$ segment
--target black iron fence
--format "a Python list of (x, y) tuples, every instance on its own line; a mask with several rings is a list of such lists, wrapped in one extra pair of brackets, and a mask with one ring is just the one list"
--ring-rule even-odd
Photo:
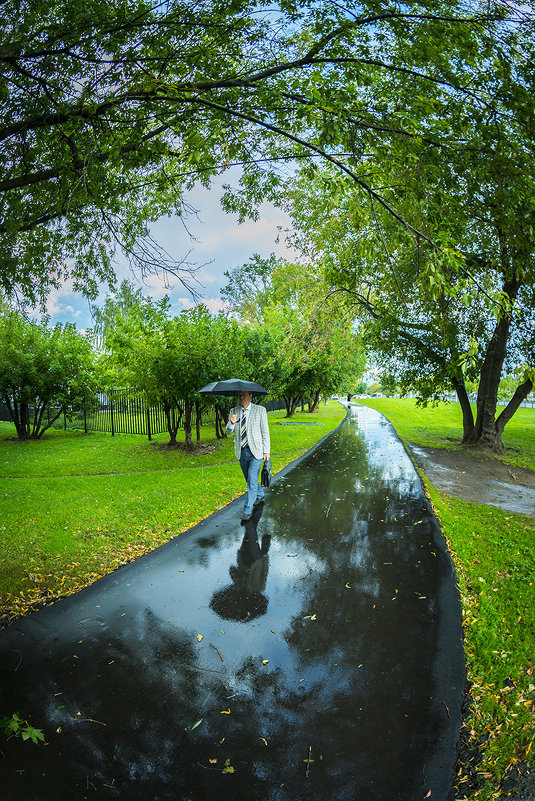
[[(167, 430), (167, 419), (163, 405), (148, 405), (144, 396), (139, 391), (125, 390), (115, 390), (105, 393), (99, 393), (95, 402), (88, 407), (70, 416), (63, 415), (63, 427), (81, 428), (86, 431), (99, 431), (112, 433), (127, 433), (147, 435), (150, 439), (152, 435), (163, 432)], [(178, 421), (180, 427), (184, 409), (183, 404), (171, 408), (170, 412), (173, 424)]]
[[(84, 408), (61, 415), (53, 422), (52, 427), (77, 430), (108, 432), (113, 435), (119, 433), (142, 434), (151, 439), (152, 435), (168, 431), (166, 413), (163, 405), (148, 405), (144, 395), (139, 391), (121, 389), (98, 393), (94, 401)], [(200, 424), (216, 423), (216, 410), (210, 406), (206, 407), (201, 404), (200, 411)], [(183, 428), (184, 403), (180, 403), (170, 408), (172, 424)], [(258, 401), (270, 411), (286, 408), (283, 401)], [(6, 406), (0, 404), (0, 421), (12, 422)], [(46, 424), (57, 415), (58, 408), (51, 407), (45, 411)], [(30, 416), (34, 410), (30, 406)]]

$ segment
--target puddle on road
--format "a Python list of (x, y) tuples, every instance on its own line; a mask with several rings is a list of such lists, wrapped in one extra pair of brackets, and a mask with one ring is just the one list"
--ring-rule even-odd
[(5, 800), (86, 797), (136, 799), (240, 799), (244, 801), (316, 799), (384, 801), (446, 798), (453, 769), (464, 677), (459, 607), (449, 558), (411, 462), (388, 422), (374, 410), (352, 407), (352, 416), (311, 455), (273, 484), (265, 505), (246, 528), (239, 525), (240, 501), (174, 541), (78, 594), (0, 633), (2, 714), (18, 711), (45, 730), (48, 747), (10, 741), (1, 748), (0, 774)]

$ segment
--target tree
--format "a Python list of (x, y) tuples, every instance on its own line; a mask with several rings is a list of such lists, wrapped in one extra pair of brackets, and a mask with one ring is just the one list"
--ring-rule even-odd
[[(419, 131), (382, 102), (375, 102), (369, 87), (372, 74), (409, 75), (470, 101), (473, 94), (466, 84), (466, 65), (489, 57), (492, 39), (491, 19), (524, 14), (523, 10), (496, 0), (485, 14), (456, 2), (429, 0), (407, 6), (386, 6), (378, 0), (319, 5), (311, 0), (271, 7), (249, 0), (149, 3), (145, 0), (120, 0), (114, 3), (84, 0), (3, 0), (4, 24), (0, 36), (1, 89), (5, 119), (0, 128), (0, 152), (3, 171), (0, 180), (0, 286), (14, 299), (42, 303), (49, 289), (70, 278), (75, 288), (94, 298), (99, 281), (113, 282), (112, 252), (119, 246), (143, 273), (167, 268), (191, 288), (192, 265), (174, 262), (148, 235), (148, 224), (164, 213), (188, 214), (183, 192), (199, 178), (205, 182), (234, 163), (244, 164), (242, 192), (228, 194), (225, 206), (247, 214), (259, 200), (273, 196), (282, 177), (273, 166), (317, 157), (336, 166), (337, 176), (370, 195), (395, 218), (410, 226), (372, 184), (353, 153), (352, 143), (363, 135), (368, 144), (387, 143), (394, 135), (425, 136), (425, 121)], [(450, 60), (443, 59), (444, 49), (453, 53)]]
[(92, 332), (95, 346), (98, 351), (106, 351), (108, 339), (122, 318), (127, 317), (131, 309), (143, 303), (144, 299), (143, 291), (140, 287), (136, 288), (132, 282), (123, 279), (117, 291), (113, 296), (107, 295), (102, 309), (93, 304), (91, 310), (93, 321)]
[(313, 264), (293, 264), (283, 259), (277, 260), (273, 254), (266, 260), (255, 254), (248, 263), (227, 273), (229, 281), (222, 291), (222, 296), (232, 304), (235, 313), (243, 324), (256, 326), (266, 331), (274, 347), (268, 364), (270, 395), (284, 398), (288, 416), (292, 416), (302, 399), (309, 400), (311, 412), (316, 410), (321, 396), (328, 396), (360, 378), (365, 362), (361, 342), (352, 329), (352, 323), (343, 304), (330, 302), (328, 297), (330, 288), (316, 273)]
[(5, 405), (16, 428), (19, 439), (40, 439), (45, 431), (55, 422), (62, 413), (68, 415), (83, 408), (95, 398), (96, 382), (93, 353), (88, 339), (80, 335), (72, 324), (50, 326), (45, 318), (39, 323), (31, 322), (16, 311), (11, 310), (0, 314), (0, 398)]
[[(401, 215), (413, 219), (422, 235), (415, 238), (393, 223), (374, 202), (365, 207), (347, 186), (335, 192), (333, 171), (303, 171), (299, 180), (289, 187), (288, 202), (305, 248), (324, 261), (329, 280), (352, 295), (363, 329), (379, 363), (406, 387), (414, 386), (423, 402), (439, 397), (445, 387), (456, 389), (463, 413), (463, 440), (473, 445), (501, 450), (502, 430), (533, 386), (535, 375), (535, 334), (532, 310), (535, 302), (535, 260), (533, 232), (535, 228), (535, 186), (530, 168), (535, 156), (532, 131), (535, 114), (533, 75), (530, 67), (535, 43), (526, 28), (497, 25), (495, 52), (475, 68), (467, 64), (466, 69), (480, 103), (468, 103), (456, 94), (437, 90), (433, 98), (424, 94), (424, 83), (391, 78), (387, 85), (377, 78), (372, 87), (375, 95), (411, 111), (410, 125), (417, 130), (425, 119), (428, 138), (399, 136), (373, 150), (364, 161), (367, 170), (382, 178), (385, 194)], [(497, 395), (501, 374), (522, 365), (521, 379), (508, 405), (497, 415)], [(474, 418), (468, 395), (467, 381), (478, 383), (477, 414)]]
[[(106, 340), (112, 362), (119, 367), (125, 380), (142, 391), (150, 403), (163, 405), (171, 444), (176, 446), (178, 429), (183, 423), (186, 449), (192, 450), (192, 414), (199, 402), (198, 390), (206, 384), (229, 375), (244, 358), (242, 336), (237, 324), (221, 314), (214, 316), (202, 305), (171, 317), (168, 298), (156, 302), (144, 297), (131, 303), (126, 313), (118, 314)], [(183, 417), (177, 410), (183, 405)]]

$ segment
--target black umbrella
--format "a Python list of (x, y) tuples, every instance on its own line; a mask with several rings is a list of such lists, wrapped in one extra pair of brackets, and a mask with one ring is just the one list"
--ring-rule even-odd
[(240, 622), (247, 622), (262, 616), (267, 613), (268, 603), (268, 598), (260, 592), (248, 593), (238, 588), (233, 584), (215, 592), (209, 604), (210, 608), (220, 617), (226, 620), (232, 620)]
[(208, 384), (198, 391), (201, 394), (209, 394), (227, 396), (233, 396), (242, 391), (250, 392), (259, 395), (267, 395), (268, 391), (256, 382), (242, 380), (240, 379), (230, 379), (226, 380), (214, 382)]

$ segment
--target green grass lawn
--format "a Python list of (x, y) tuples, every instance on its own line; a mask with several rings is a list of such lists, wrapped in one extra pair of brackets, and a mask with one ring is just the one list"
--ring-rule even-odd
[[(378, 398), (357, 400), (361, 404), (373, 407), (385, 415), (392, 423), (400, 437), (417, 445), (449, 449), (458, 449), (462, 447), (462, 415), (459, 403), (439, 403), (437, 407), (418, 408), (414, 399), (406, 399)], [(506, 450), (498, 457), (507, 464), (535, 470), (535, 409), (520, 408), (505, 428), (502, 440)], [(476, 450), (473, 455), (478, 455)]]
[[(69, 594), (125, 563), (176, 536), (243, 493), (245, 484), (233, 450), (233, 437), (217, 441), (213, 427), (204, 428), (201, 433), (202, 451), (188, 455), (182, 447), (168, 448), (168, 435), (159, 434), (151, 442), (139, 435), (93, 433), (50, 429), (40, 441), (18, 442), (12, 425), (0, 422), (0, 534), (3, 560), (0, 564), (0, 612), (4, 619), (27, 612), (51, 598)], [(346, 411), (337, 403), (331, 402), (313, 415), (297, 412), (293, 420), (323, 425), (278, 425), (285, 415), (283, 411), (269, 412), (273, 472), (277, 472), (308, 449), (343, 420)]]
[[(442, 493), (424, 477), (428, 492), (453, 554), (462, 598), (468, 677), (471, 684), (471, 709), (463, 724), (463, 737), (474, 749), (470, 757), (463, 753), (459, 767), (458, 786), (461, 798), (487, 800), (507, 797), (502, 783), (516, 766), (527, 764), (533, 766), (535, 728), (535, 522), (533, 518), (467, 502)], [(413, 401), (402, 399), (370, 399), (361, 401), (385, 414), (403, 440), (420, 445), (447, 448), (460, 447), (461, 419), (458, 404), (440, 404), (437, 408), (418, 409)], [(501, 458), (508, 464), (535, 469), (535, 410), (521, 409), (506, 428), (504, 440), (507, 449)], [(472, 782), (471, 770), (476, 767), (478, 782)]]

